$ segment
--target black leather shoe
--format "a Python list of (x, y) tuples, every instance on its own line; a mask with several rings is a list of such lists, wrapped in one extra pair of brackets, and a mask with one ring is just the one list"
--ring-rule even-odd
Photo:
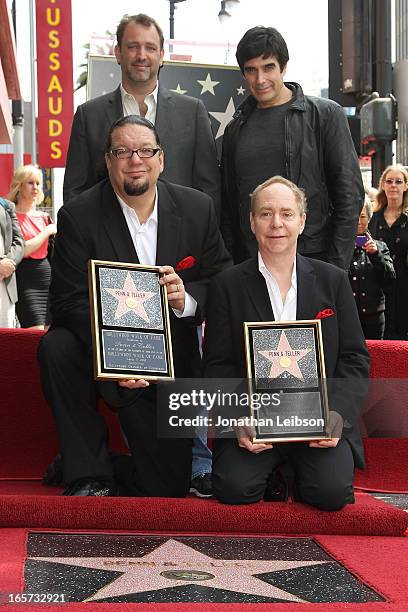
[(264, 495), (264, 501), (288, 501), (289, 491), (288, 483), (282, 474), (279, 470), (275, 470), (269, 477), (267, 482), (267, 486)]
[(211, 473), (203, 473), (205, 474), (200, 474), (191, 481), (190, 487), (189, 491), (199, 497), (206, 498), (213, 496), (212, 482)]
[(59, 486), (63, 484), (63, 477), (62, 462), (61, 455), (57, 454), (53, 460), (48, 466), (46, 471), (43, 476), (42, 480), (42, 484), (50, 486)]
[(82, 479), (73, 482), (63, 491), (62, 495), (65, 496), (116, 496), (116, 487), (111, 483), (103, 482), (91, 479)]

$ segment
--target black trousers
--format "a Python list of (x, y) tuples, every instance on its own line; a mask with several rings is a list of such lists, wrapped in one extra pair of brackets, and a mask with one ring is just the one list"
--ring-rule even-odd
[[(95, 383), (93, 379), (92, 358), (90, 353), (72, 332), (64, 328), (53, 328), (42, 338), (38, 354), (41, 378), (44, 394), (53, 411), (59, 436), (65, 482), (69, 484), (79, 479), (88, 478), (119, 484), (119, 490), (124, 494), (139, 496), (184, 497), (189, 490), (191, 474), (191, 455), (192, 441), (188, 439), (157, 438), (157, 416), (159, 408), (156, 401), (156, 390), (153, 385), (145, 390), (129, 390), (120, 388), (116, 383)], [(111, 457), (107, 450), (107, 428), (104, 420), (97, 410), (98, 393), (115, 406), (120, 422), (131, 452), (131, 457)]]
[(272, 449), (255, 454), (239, 447), (236, 439), (216, 439), (213, 451), (213, 484), (214, 494), (220, 502), (230, 504), (243, 504), (259, 502), (263, 498), (267, 485), (268, 478), (279, 465), (287, 462), (293, 467), (298, 500), (324, 510), (335, 511), (354, 501), (353, 483), (354, 471), (354, 462), (350, 445), (345, 439), (341, 439), (336, 447), (321, 449), (308, 447), (308, 443), (286, 443), (274, 445)]
[(385, 323), (385, 317), (384, 312), (380, 312), (369, 316), (365, 316), (359, 315), (365, 339), (383, 339), (384, 335)]

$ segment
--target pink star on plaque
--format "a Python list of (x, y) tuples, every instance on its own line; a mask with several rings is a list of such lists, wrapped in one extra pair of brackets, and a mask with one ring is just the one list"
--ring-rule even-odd
[(312, 349), (292, 349), (286, 336), (285, 331), (282, 331), (277, 348), (272, 350), (258, 351), (260, 354), (272, 363), (271, 369), (269, 375), (270, 378), (275, 379), (283, 373), (286, 372), (299, 379), (304, 380), (304, 377), (299, 367), (298, 362), (300, 359), (309, 353)]
[(112, 288), (105, 288), (105, 290), (118, 300), (115, 316), (115, 321), (128, 312), (133, 312), (140, 317), (146, 322), (150, 322), (149, 318), (144, 307), (144, 303), (156, 294), (153, 292), (145, 291), (141, 291), (137, 289), (130, 273), (128, 271), (124, 285), (122, 289)]

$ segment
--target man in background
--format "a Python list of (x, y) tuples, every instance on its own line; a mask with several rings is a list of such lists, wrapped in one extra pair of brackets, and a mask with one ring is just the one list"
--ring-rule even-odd
[(237, 61), (246, 80), (250, 95), (239, 107), (224, 133), (221, 170), (223, 191), (222, 212), (222, 233), (236, 264), (256, 254), (257, 245), (249, 223), (250, 195), (258, 185), (272, 176), (279, 175), (289, 179), (305, 191), (309, 210), (304, 231), (298, 242), (298, 249), (301, 254), (324, 260), (347, 271), (352, 256), (358, 219), (364, 197), (364, 192), (358, 161), (343, 109), (333, 101), (305, 95), (299, 84), (284, 81), (289, 55), (285, 40), (275, 28), (259, 26), (249, 29), (239, 43), (236, 52)]
[(166, 157), (166, 166), (162, 178), (174, 183), (196, 188), (210, 195), (217, 210), (220, 204), (220, 182), (215, 143), (207, 111), (200, 100), (168, 90), (161, 86), (158, 79), (159, 71), (163, 64), (164, 48), (163, 31), (154, 19), (144, 14), (125, 15), (117, 26), (115, 55), (121, 70), (121, 83), (115, 91), (88, 101), (78, 107), (73, 122), (64, 181), (64, 204), (106, 176), (106, 167), (104, 161), (104, 150), (107, 136), (111, 124), (123, 115), (135, 114), (145, 117), (155, 125)]

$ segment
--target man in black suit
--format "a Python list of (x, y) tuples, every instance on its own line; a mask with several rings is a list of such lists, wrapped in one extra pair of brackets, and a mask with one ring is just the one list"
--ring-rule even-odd
[[(155, 125), (166, 157), (163, 178), (174, 183), (197, 189), (212, 197), (218, 220), (220, 216), (221, 196), (220, 175), (215, 144), (207, 111), (200, 100), (168, 90), (159, 84), (158, 75), (163, 62), (164, 51), (163, 47), (164, 39), (163, 32), (155, 19), (143, 14), (122, 17), (117, 28), (115, 54), (121, 69), (121, 84), (116, 90), (79, 106), (74, 117), (67, 160), (64, 182), (64, 199), (65, 203), (106, 177), (106, 166), (104, 160), (105, 143), (109, 128), (116, 119), (129, 114), (137, 114), (145, 117)], [(193, 448), (192, 489), (198, 495), (211, 496), (211, 453), (205, 443), (204, 436), (195, 439)]]
[(308, 443), (296, 442), (281, 444), (252, 443), (253, 430), (249, 427), (240, 428), (236, 439), (216, 439), (213, 454), (213, 486), (216, 497), (226, 504), (252, 503), (268, 497), (274, 482), (274, 469), (286, 461), (294, 468), (297, 499), (326, 510), (336, 510), (354, 501), (353, 488), (354, 466), (362, 467), (364, 463), (362, 443), (358, 430), (358, 414), (367, 383), (369, 359), (355, 304), (346, 273), (333, 265), (296, 254), (296, 242), (305, 225), (305, 200), (303, 192), (288, 180), (277, 176), (260, 185), (251, 196), (250, 224), (258, 244), (257, 256), (219, 274), (211, 287), (206, 320), (206, 339), (204, 349), (205, 375), (211, 379), (246, 378), (243, 322), (307, 319), (321, 318), (326, 374), (329, 385), (329, 398), (331, 438)]
[[(163, 274), (160, 283), (166, 284), (169, 299), (175, 372), (178, 377), (193, 377), (200, 361), (196, 328), (204, 316), (208, 278), (225, 268), (230, 260), (218, 230), (213, 206), (209, 196), (193, 189), (158, 181), (164, 166), (164, 154), (154, 126), (144, 118), (133, 115), (117, 120), (111, 128), (105, 155), (109, 178), (98, 183), (59, 211), (58, 231), (53, 260), (50, 296), (53, 325), (40, 344), (39, 356), (44, 393), (53, 410), (59, 434), (64, 476), (67, 487), (65, 495), (115, 495), (114, 471), (106, 447), (106, 425), (96, 410), (97, 391), (116, 409), (132, 453), (131, 467), (122, 458), (116, 467), (120, 485), (126, 479), (128, 492), (135, 495), (180, 497), (185, 495), (190, 485), (191, 457), (191, 439), (157, 439), (157, 422), (156, 387), (143, 380), (99, 383), (98, 389), (93, 379), (87, 267), (89, 259), (161, 265)], [(177, 264), (187, 261), (191, 264), (177, 272)]]
[(106, 138), (110, 127), (116, 119), (129, 114), (136, 114), (147, 117), (156, 127), (166, 158), (166, 166), (163, 172), (163, 178), (174, 183), (196, 188), (210, 195), (218, 213), (220, 206), (220, 178), (215, 144), (207, 111), (200, 100), (165, 89), (158, 81), (158, 74), (163, 62), (163, 32), (155, 20), (143, 14), (125, 15), (118, 25), (115, 53), (122, 75), (121, 85), (114, 91), (89, 101), (79, 106), (74, 117), (67, 160), (64, 183), (64, 204), (106, 176), (104, 153)]

